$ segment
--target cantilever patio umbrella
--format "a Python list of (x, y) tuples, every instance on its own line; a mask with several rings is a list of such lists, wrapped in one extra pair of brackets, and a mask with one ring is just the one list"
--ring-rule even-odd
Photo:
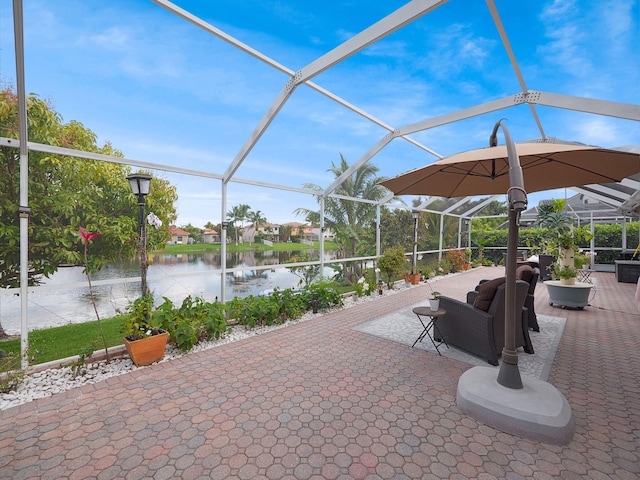
[(497, 146), (497, 130), (502, 122), (497, 122), (490, 139), (490, 147), (456, 154), (439, 160), (430, 165), (397, 176), (380, 183), (397, 195), (407, 194), (449, 197), (455, 197), (509, 193), (509, 237), (506, 274), (507, 278), (506, 304), (514, 311), (509, 312), (505, 321), (505, 348), (498, 383), (511, 388), (523, 388), (517, 368), (517, 353), (512, 346), (515, 342), (513, 327), (515, 320), (515, 251), (517, 247), (518, 229), (517, 217), (527, 206), (526, 192), (590, 184), (615, 182), (640, 172), (640, 155), (632, 153), (572, 143), (550, 143), (556, 140), (526, 142), (515, 144), (511, 139), (507, 129), (503, 126), (506, 144)]
[[(523, 172), (525, 191), (532, 192), (590, 184), (615, 182), (640, 172), (640, 154), (579, 144), (535, 142), (515, 143)], [(505, 194), (509, 188), (509, 165), (506, 145), (491, 147), (468, 151), (443, 158), (427, 166), (416, 169), (382, 182), (382, 184), (397, 195), (409, 194), (448, 197), (456, 197), (497, 194)]]

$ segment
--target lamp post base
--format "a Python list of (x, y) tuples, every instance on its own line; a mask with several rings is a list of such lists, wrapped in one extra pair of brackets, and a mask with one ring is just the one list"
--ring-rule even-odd
[(571, 441), (574, 431), (574, 426), (571, 408), (564, 396), (551, 384), (532, 377), (523, 376), (523, 389), (506, 388), (496, 381), (496, 369), (489, 367), (474, 367), (467, 371), (460, 377), (457, 390), (457, 406), (464, 413), (484, 424), (506, 433), (549, 444), (564, 445)]

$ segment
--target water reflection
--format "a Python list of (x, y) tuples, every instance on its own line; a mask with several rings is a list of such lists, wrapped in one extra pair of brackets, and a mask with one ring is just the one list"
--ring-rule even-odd
[[(189, 295), (202, 297), (213, 302), (221, 293), (221, 255), (213, 253), (153, 255), (148, 272), (148, 285), (159, 303), (165, 296), (177, 304)], [(81, 267), (68, 267), (59, 269), (44, 285), (56, 288), (36, 289), (29, 293), (29, 330), (47, 327), (96, 320), (91, 303), (86, 280)], [(241, 297), (258, 294), (264, 290), (276, 288), (290, 288), (298, 285), (300, 279), (280, 265), (290, 260), (297, 252), (267, 252), (227, 253), (227, 269), (248, 268), (248, 270), (226, 272), (225, 281), (227, 299), (237, 296)], [(140, 270), (136, 260), (127, 260), (106, 266), (92, 278), (98, 311), (102, 317), (109, 317), (125, 309), (130, 300), (135, 299), (140, 293), (140, 282), (125, 279), (139, 276)], [(8, 334), (18, 334), (20, 330), (20, 300), (18, 295), (0, 295), (0, 322)], [(335, 252), (325, 252), (325, 262), (335, 259)], [(308, 251), (312, 258), (317, 259), (320, 252)], [(270, 265), (274, 268), (262, 269), (250, 269), (254, 267)], [(334, 272), (329, 268), (325, 268), (325, 275), (331, 276)]]

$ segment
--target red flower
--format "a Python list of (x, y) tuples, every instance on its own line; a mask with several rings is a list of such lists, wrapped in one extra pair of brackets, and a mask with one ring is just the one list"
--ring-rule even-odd
[(86, 244), (87, 243), (91, 240), (100, 236), (101, 234), (102, 233), (97, 233), (87, 232), (82, 228), (84, 227), (80, 227), (79, 230), (81, 236)]

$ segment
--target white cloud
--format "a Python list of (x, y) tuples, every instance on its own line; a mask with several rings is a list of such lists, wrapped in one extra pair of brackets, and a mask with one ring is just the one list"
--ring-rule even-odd
[(120, 50), (130, 45), (131, 41), (131, 37), (126, 30), (118, 26), (114, 26), (108, 28), (99, 34), (90, 35), (85, 39), (89, 42), (101, 48), (112, 50)]
[(576, 138), (586, 139), (585, 143), (601, 146), (611, 146), (616, 145), (621, 137), (618, 127), (606, 118), (600, 117), (589, 117), (583, 120), (573, 123), (571, 128), (576, 134)]
[(475, 71), (482, 75), (486, 65), (486, 61), (490, 56), (497, 44), (495, 40), (484, 37), (475, 32), (471, 24), (455, 23), (433, 36), (431, 43), (432, 49), (427, 56), (426, 66), (433, 75), (438, 78), (458, 78), (462, 72), (470, 73)]
[(362, 53), (365, 55), (372, 57), (388, 57), (392, 58), (401, 57), (406, 57), (408, 54), (407, 50), (408, 46), (406, 42), (402, 41), (398, 41), (384, 40), (384, 39), (366, 48)]
[(573, 9), (575, 5), (575, 0), (555, 0), (544, 7), (542, 12), (542, 16), (552, 19), (561, 21), (566, 19)]

